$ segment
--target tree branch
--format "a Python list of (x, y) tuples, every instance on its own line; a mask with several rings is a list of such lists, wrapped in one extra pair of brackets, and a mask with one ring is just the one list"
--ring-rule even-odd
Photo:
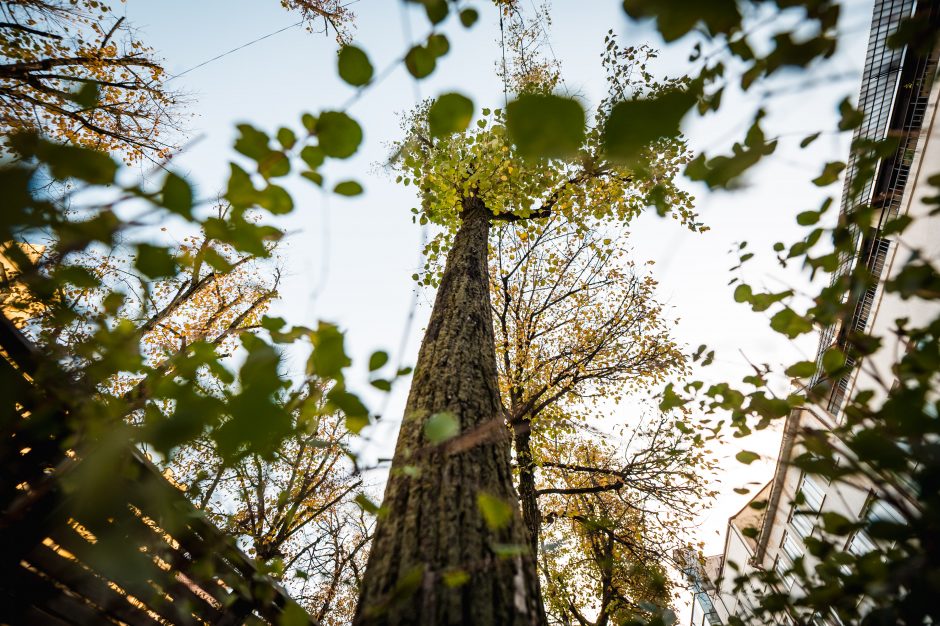
[(59, 40), (63, 39), (61, 35), (50, 33), (11, 22), (0, 22), (0, 28), (9, 28), (26, 32), (42, 37), (45, 37)]
[(536, 496), (551, 494), (565, 494), (569, 495), (599, 493), (603, 492), (620, 490), (626, 486), (626, 482), (622, 481), (618, 481), (605, 485), (600, 485), (589, 487), (561, 488), (549, 488), (536, 490)]

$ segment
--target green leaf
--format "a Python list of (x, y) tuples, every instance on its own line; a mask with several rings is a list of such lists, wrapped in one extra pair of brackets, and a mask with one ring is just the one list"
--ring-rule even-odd
[(753, 298), (753, 294), (751, 286), (747, 284), (740, 284), (735, 288), (734, 295), (734, 300), (740, 303), (749, 302)]
[(384, 366), (389, 360), (389, 356), (387, 352), (383, 351), (375, 351), (370, 357), (368, 366), (370, 372), (374, 372)]
[(31, 133), (12, 135), (8, 142), (15, 152), (25, 157), (35, 157), (48, 166), (53, 177), (61, 180), (75, 178), (93, 184), (105, 185), (113, 182), (118, 168), (117, 163), (107, 154), (92, 149), (48, 142)]
[(823, 370), (829, 375), (833, 375), (845, 366), (846, 362), (845, 356), (841, 349), (837, 348), (831, 348), (823, 354), (822, 361)]
[(355, 497), (354, 502), (364, 511), (374, 515), (378, 515), (380, 511), (380, 507), (373, 502), (364, 494), (360, 493)]
[(227, 187), (225, 197), (234, 207), (241, 208), (246, 208), (251, 206), (257, 201), (258, 193), (254, 187), (249, 174), (235, 163), (230, 163), (230, 168), (231, 172)]
[(325, 157), (324, 151), (318, 146), (306, 146), (301, 150), (300, 155), (301, 159), (313, 170), (318, 169), (323, 164)]
[(502, 499), (485, 492), (480, 492), (477, 496), (477, 505), (488, 527), (493, 530), (498, 530), (508, 525), (511, 521), (513, 517), (513, 506), (506, 502)]
[(107, 244), (111, 243), (115, 234), (121, 226), (121, 222), (111, 210), (105, 210), (88, 220), (67, 222), (59, 230), (59, 244), (65, 248), (73, 247), (77, 249), (85, 246), (92, 241), (100, 241)]
[(468, 127), (473, 115), (473, 102), (464, 96), (456, 93), (450, 93), (439, 96), (431, 106), (428, 113), (428, 118), (430, 129), (430, 133), (433, 137), (437, 137), (463, 131)]
[(83, 109), (90, 110), (96, 107), (99, 102), (99, 86), (95, 82), (89, 81), (81, 84), (78, 90), (68, 95), (68, 98), (77, 104)]
[(287, 175), (290, 171), (290, 160), (284, 152), (272, 150), (263, 158), (258, 163), (258, 172), (267, 179), (279, 177)]
[(319, 146), (325, 155), (337, 158), (347, 158), (355, 153), (361, 143), (363, 136), (361, 127), (357, 122), (344, 113), (340, 112), (329, 111), (322, 114), (317, 122), (316, 131), (319, 141)]
[(308, 613), (295, 602), (291, 601), (285, 606), (278, 619), (277, 626), (308, 626), (311, 622), (311, 618)]
[(358, 182), (351, 180), (338, 183), (334, 188), (335, 193), (346, 196), (356, 196), (363, 193), (363, 188)]
[(345, 352), (344, 343), (344, 335), (335, 325), (321, 321), (312, 336), (314, 348), (310, 358), (313, 372), (320, 377), (334, 379), (341, 377), (342, 369), (350, 365), (351, 361)]
[(793, 378), (809, 378), (815, 375), (816, 371), (816, 364), (812, 361), (802, 361), (792, 365), (785, 370), (786, 375)]
[(464, 570), (457, 569), (455, 570), (448, 570), (443, 573), (442, 578), (445, 585), (450, 588), (455, 588), (460, 587), (468, 583), (472, 577)]
[(847, 442), (848, 447), (863, 461), (868, 461), (881, 468), (897, 471), (908, 466), (910, 457), (909, 453), (904, 451), (895, 443), (886, 437), (884, 432), (871, 428), (858, 431)]
[(315, 134), (317, 119), (316, 117), (309, 113), (302, 113), (301, 120), (302, 124), (307, 131), (311, 134)]
[(819, 221), (820, 217), (819, 213), (815, 211), (807, 211), (797, 214), (796, 220), (798, 224), (803, 226), (807, 226), (815, 224)]
[(460, 12), (459, 16), (461, 23), (464, 27), (469, 28), (478, 20), (479, 16), (478, 12), (474, 9), (470, 8), (466, 8)]
[(678, 136), (681, 120), (696, 102), (696, 95), (692, 91), (674, 89), (655, 98), (624, 101), (615, 105), (605, 125), (603, 143), (605, 151), (611, 158), (623, 161), (634, 161), (642, 150), (658, 139)]
[(886, 282), (886, 290), (900, 295), (902, 299), (919, 298), (926, 300), (936, 300), (940, 295), (940, 275), (932, 265), (926, 262), (912, 261), (904, 265), (899, 273), (893, 278)]
[(88, 269), (84, 267), (76, 265), (64, 265), (56, 269), (55, 278), (58, 283), (72, 285), (82, 288), (92, 288), (97, 287), (101, 284), (99, 279)]
[(354, 420), (356, 426), (349, 429), (356, 433), (369, 423), (369, 416), (367, 408), (358, 396), (347, 391), (343, 385), (339, 384), (331, 388), (327, 394), (327, 398), (331, 404), (344, 413), (347, 418), (347, 427), (349, 427), (350, 419)]
[(318, 186), (322, 186), (323, 182), (323, 175), (317, 172), (307, 171), (301, 173), (301, 176), (309, 180)]
[(760, 457), (759, 455), (753, 452), (749, 451), (739, 451), (735, 456), (736, 460), (744, 464), (750, 464), (759, 459)]
[(286, 321), (283, 318), (266, 315), (262, 317), (261, 324), (262, 328), (271, 332), (278, 332), (286, 325)]
[(413, 597), (421, 586), (424, 579), (426, 565), (419, 564), (412, 567), (407, 571), (398, 577), (392, 590), (388, 597), (389, 604), (394, 605), (400, 604)]
[(853, 523), (845, 517), (837, 513), (829, 511), (822, 513), (821, 517), (825, 531), (837, 535), (845, 536), (851, 534), (858, 525)]
[(346, 415), (345, 424), (347, 430), (354, 434), (359, 434), (370, 423), (368, 417), (350, 415)]
[(732, 155), (721, 155), (708, 159), (701, 153), (686, 165), (685, 173), (692, 180), (703, 181), (711, 188), (733, 188), (736, 183), (736, 179), (749, 169), (755, 166), (760, 160), (774, 152), (777, 146), (777, 140), (767, 141), (759, 122), (765, 115), (761, 109), (756, 115), (743, 143), (735, 143), (732, 147)]
[(401, 468), (401, 473), (407, 476), (414, 478), (418, 478), (421, 474), (421, 469), (413, 465), (406, 465)]
[(775, 314), (771, 319), (771, 327), (778, 332), (783, 334), (792, 339), (798, 336), (812, 331), (813, 327), (811, 322), (788, 307)]
[(700, 22), (704, 23), (710, 33), (714, 35), (720, 33), (728, 34), (740, 26), (742, 18), (735, 0), (709, 0), (704, 2), (696, 0), (682, 0), (666, 2), (659, 0), (624, 0), (623, 5), (625, 12), (634, 19), (655, 18), (658, 30), (667, 42), (673, 41), (688, 33)]
[(496, 556), (503, 559), (509, 559), (525, 555), (530, 554), (530, 550), (525, 544), (513, 543), (493, 543), (490, 547)]
[(858, 127), (864, 122), (864, 113), (854, 108), (847, 97), (839, 103), (840, 120), (838, 126), (839, 130), (850, 130)]
[(189, 387), (173, 385), (172, 389), (174, 402), (172, 412), (167, 418), (153, 405), (148, 405), (145, 411), (145, 437), (156, 449), (166, 454), (178, 446), (199, 436), (224, 408), (219, 400), (192, 392)]
[(248, 353), (238, 373), (240, 392), (227, 398), (225, 407), (231, 418), (211, 433), (223, 458), (231, 460), (247, 453), (270, 454), (291, 430), (291, 417), (281, 404), (276, 401), (275, 396), (285, 385), (278, 367), (280, 356), (276, 350), (257, 335), (248, 333), (241, 335), (242, 343)]
[(668, 383), (663, 392), (663, 398), (660, 403), (659, 407), (661, 411), (668, 411), (674, 408), (684, 406), (688, 401), (682, 398), (675, 393), (672, 383)]
[(839, 176), (846, 166), (844, 162), (830, 162), (825, 165), (821, 174), (816, 178), (811, 181), (818, 186), (825, 186), (836, 182), (839, 178)]
[(817, 132), (809, 135), (804, 138), (799, 144), (801, 148), (806, 148), (811, 144), (819, 137), (821, 133)]
[(888, 221), (884, 225), (881, 230), (881, 236), (884, 237), (891, 235), (903, 233), (913, 221), (912, 217), (908, 215), (899, 215), (899, 216)]
[(756, 312), (766, 311), (771, 306), (776, 303), (785, 300), (793, 295), (792, 291), (787, 290), (782, 292), (774, 293), (764, 293), (752, 294), (749, 302), (752, 309)]
[(416, 45), (409, 50), (405, 57), (405, 65), (409, 72), (416, 78), (420, 79), (429, 75), (434, 71), (436, 64), (436, 56), (427, 48), (420, 45)]
[(142, 243), (137, 245), (137, 258), (135, 264), (137, 268), (146, 275), (152, 278), (171, 276), (176, 273), (176, 261), (166, 248)]
[(272, 184), (258, 194), (258, 204), (273, 214), (286, 214), (292, 211), (294, 206), (293, 200), (285, 188)]
[(377, 379), (370, 381), (370, 385), (379, 390), (386, 392), (390, 392), (392, 388), (392, 384), (391, 381), (384, 379)]
[(573, 99), (552, 95), (528, 94), (508, 104), (507, 111), (507, 125), (510, 135), (517, 146), (520, 153), (525, 156), (546, 157), (564, 157), (576, 153), (583, 143), (585, 134), (585, 114), (581, 105)]
[(187, 218), (192, 218), (191, 210), (193, 205), (193, 192), (188, 182), (179, 176), (171, 172), (167, 174), (162, 190), (162, 203), (164, 207), (173, 212)]
[(436, 58), (446, 55), (449, 51), (450, 47), (449, 41), (445, 35), (438, 33), (436, 33), (429, 36), (426, 45), (429, 52)]
[(291, 129), (284, 127), (280, 127), (277, 133), (277, 137), (278, 141), (285, 150), (289, 150), (296, 144), (296, 135)]
[(869, 521), (868, 528), (869, 535), (874, 538), (893, 542), (904, 541), (911, 537), (914, 533), (913, 529), (906, 524), (901, 524), (884, 520), (877, 519)]
[(424, 6), (428, 18), (433, 24), (437, 24), (441, 22), (447, 17), (449, 10), (446, 0), (417, 0)]
[(458, 419), (452, 413), (442, 412), (430, 416), (424, 425), (424, 432), (425, 436), (432, 445), (437, 445), (455, 437), (460, 434), (460, 425)]
[(355, 46), (347, 45), (340, 50), (338, 57), (338, 72), (341, 78), (350, 85), (357, 86), (362, 86), (368, 84), (371, 80), (374, 73), (374, 69), (366, 53), (361, 49)]
[(268, 135), (248, 124), (239, 124), (237, 127), (240, 132), (239, 136), (236, 140), (234, 147), (240, 153), (256, 161), (259, 161), (268, 155), (270, 151)]

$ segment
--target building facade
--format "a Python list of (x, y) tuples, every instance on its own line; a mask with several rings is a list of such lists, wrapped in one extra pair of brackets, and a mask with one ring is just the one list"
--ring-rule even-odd
[[(832, 382), (824, 400), (793, 411), (787, 418), (773, 479), (738, 513), (729, 519), (723, 553), (706, 559), (690, 575), (698, 603), (693, 614), (694, 626), (724, 624), (732, 614), (744, 618), (753, 612), (758, 589), (735, 590), (735, 577), (760, 570), (786, 572), (798, 557), (812, 567), (812, 557), (807, 554), (803, 540), (818, 531), (819, 513), (833, 511), (850, 520), (882, 519), (899, 520), (897, 512), (874, 496), (876, 486), (859, 481), (830, 483), (818, 475), (806, 475), (789, 461), (801, 453), (800, 433), (815, 430), (829, 431), (841, 423), (843, 403), (856, 389), (872, 389), (878, 401), (889, 393), (893, 367), (907, 348), (891, 331), (899, 318), (908, 318), (913, 326), (938, 317), (937, 305), (909, 303), (883, 291), (884, 282), (894, 276), (914, 249), (935, 260), (940, 256), (940, 215), (933, 215), (923, 196), (936, 193), (926, 179), (940, 172), (940, 127), (937, 123), (940, 82), (937, 78), (938, 49), (923, 53), (908, 48), (892, 49), (887, 42), (902, 20), (918, 11), (937, 25), (940, 1), (876, 0), (858, 106), (865, 114), (864, 123), (855, 131), (854, 139), (898, 138), (900, 144), (894, 155), (881, 161), (874, 178), (859, 190), (853, 184), (859, 172), (854, 157), (848, 162), (841, 206), (843, 213), (860, 204), (872, 205), (881, 214), (868, 231), (856, 233), (855, 255), (845, 255), (835, 276), (864, 266), (878, 282), (869, 290), (855, 296), (853, 317), (821, 333), (817, 359), (833, 346), (842, 349), (848, 364), (858, 365), (846, 338), (852, 330), (883, 337), (883, 346), (848, 375)], [(845, 550), (857, 554), (869, 552), (875, 545), (862, 529), (847, 539)], [(902, 214), (914, 219), (901, 238), (883, 233), (884, 224)], [(836, 616), (818, 616), (819, 624), (840, 624)], [(784, 583), (792, 594), (795, 581), (784, 577)], [(906, 498), (902, 487), (895, 495)]]

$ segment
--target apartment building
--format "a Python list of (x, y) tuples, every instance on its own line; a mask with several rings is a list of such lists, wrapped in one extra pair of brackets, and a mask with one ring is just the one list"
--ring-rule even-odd
[[(890, 331), (898, 318), (907, 317), (914, 326), (938, 316), (938, 306), (905, 301), (883, 291), (883, 283), (894, 275), (914, 249), (935, 260), (940, 256), (940, 215), (931, 216), (923, 197), (936, 193), (926, 179), (940, 171), (940, 128), (937, 123), (940, 82), (937, 78), (938, 50), (923, 54), (910, 49), (891, 49), (886, 42), (902, 19), (919, 11), (937, 23), (940, 1), (876, 0), (858, 106), (865, 114), (865, 123), (855, 131), (855, 138), (882, 139), (891, 135), (901, 141), (895, 156), (882, 160), (876, 176), (857, 195), (851, 192), (858, 165), (849, 159), (841, 206), (843, 212), (863, 202), (880, 209), (880, 218), (868, 232), (856, 232), (855, 255), (845, 255), (836, 276), (863, 263), (879, 283), (856, 298), (852, 319), (821, 332), (818, 359), (831, 347), (839, 346), (853, 365), (856, 359), (845, 339), (851, 329), (884, 337), (884, 345), (849, 375), (833, 382), (827, 397), (821, 402), (794, 411), (787, 417), (774, 477), (743, 509), (729, 519), (723, 552), (687, 569), (697, 600), (692, 622), (695, 626), (725, 624), (730, 615), (746, 616), (751, 613), (757, 589), (735, 590), (734, 578), (742, 573), (774, 569), (783, 573), (801, 556), (811, 563), (803, 540), (817, 531), (818, 513), (831, 510), (851, 520), (899, 518), (897, 512), (874, 496), (874, 484), (826, 482), (824, 478), (805, 474), (788, 461), (801, 453), (800, 434), (808, 429), (829, 430), (841, 423), (844, 401), (857, 389), (870, 389), (885, 398), (894, 379), (892, 368), (907, 348)], [(901, 214), (915, 220), (901, 238), (882, 233), (883, 224)], [(873, 543), (863, 530), (847, 538), (846, 550), (859, 554), (872, 550)], [(835, 616), (818, 616), (820, 624), (840, 624)], [(761, 509), (750, 507), (751, 502), (767, 503)], [(784, 579), (784, 584), (791, 588), (795, 581)], [(905, 497), (902, 486), (896, 495)]]

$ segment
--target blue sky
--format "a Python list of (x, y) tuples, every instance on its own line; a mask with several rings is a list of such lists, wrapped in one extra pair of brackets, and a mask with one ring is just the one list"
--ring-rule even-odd
[[(773, 241), (794, 239), (794, 215), (817, 206), (826, 195), (839, 193), (838, 185), (820, 191), (808, 182), (826, 161), (846, 159), (848, 136), (826, 134), (807, 151), (795, 147), (804, 134), (835, 127), (837, 103), (846, 95), (857, 96), (871, 10), (870, 0), (855, 0), (844, 10), (845, 43), (836, 57), (811, 73), (815, 87), (794, 89), (799, 79), (785, 74), (775, 82), (785, 93), (763, 101), (757, 94), (728, 93), (719, 115), (686, 120), (684, 130), (694, 151), (716, 152), (744, 133), (756, 106), (767, 105), (766, 133), (783, 137), (776, 156), (749, 176), (743, 190), (712, 193), (690, 183), (703, 221), (712, 229), (704, 234), (690, 234), (672, 221), (644, 215), (631, 228), (635, 260), (653, 259), (660, 297), (671, 305), (678, 338), (693, 348), (704, 342), (717, 350), (717, 364), (702, 374), (711, 378), (737, 378), (748, 373), (748, 362), (780, 364), (815, 353), (815, 336), (794, 344), (769, 331), (768, 318), (733, 302), (728, 269), (735, 261), (727, 251), (746, 239), (756, 251), (769, 251)], [(291, 185), (297, 209), (282, 225), (291, 233), (283, 250), (287, 274), (275, 312), (292, 323), (311, 325), (319, 318), (339, 322), (361, 371), (370, 351), (382, 348), (413, 364), (433, 293), (420, 292), (414, 321), (403, 355), (398, 350), (415, 295), (411, 275), (420, 265), (421, 230), (411, 223), (410, 207), (417, 205), (413, 189), (400, 187), (381, 168), (387, 144), (399, 136), (398, 114), (409, 109), (418, 99), (456, 90), (471, 97), (479, 107), (502, 105), (502, 87), (493, 69), (499, 53), (497, 12), (481, 1), (481, 20), (468, 32), (451, 18), (444, 26), (452, 47), (430, 79), (416, 84), (400, 66), (353, 105), (350, 112), (364, 125), (364, 147), (354, 158), (325, 170), (331, 182), (357, 177), (367, 193), (351, 200), (323, 195), (307, 183)], [(271, 132), (282, 124), (299, 128), (300, 113), (341, 107), (354, 92), (336, 77), (334, 38), (293, 27), (174, 79), (170, 85), (186, 94), (190, 146), (172, 162), (196, 184), (202, 197), (212, 197), (224, 186), (236, 122), (248, 121)], [(299, 21), (273, 0), (129, 0), (116, 6), (163, 59), (171, 75)], [(594, 103), (604, 88), (599, 57), (608, 28), (625, 44), (663, 44), (648, 26), (628, 23), (618, 1), (555, 1), (551, 34), (552, 50), (561, 62), (567, 88)], [(380, 72), (428, 28), (417, 7), (405, 8), (395, 0), (360, 0), (349, 7), (357, 14), (355, 41), (367, 50)], [(724, 466), (722, 496), (699, 530), (709, 552), (720, 551), (724, 522), (746, 499), (730, 489), (750, 480), (766, 480), (773, 465), (768, 460), (744, 469), (730, 459), (743, 447), (774, 455), (778, 436), (768, 432), (745, 442), (734, 441), (718, 450)], [(746, 271), (752, 282), (774, 289), (806, 286), (805, 277), (794, 269), (784, 270), (765, 252)], [(390, 452), (407, 390), (405, 380), (392, 393), (382, 425), (371, 430), (373, 455)], [(682, 41), (666, 50), (655, 67), (662, 74), (679, 74), (688, 68), (687, 54), (692, 41)], [(375, 409), (383, 405), (381, 396), (369, 395)]]

